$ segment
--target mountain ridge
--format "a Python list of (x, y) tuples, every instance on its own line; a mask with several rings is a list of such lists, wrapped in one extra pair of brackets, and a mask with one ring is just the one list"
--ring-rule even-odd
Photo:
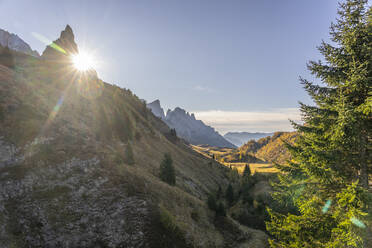
[(256, 132), (229, 132), (225, 134), (224, 135), (223, 137), (230, 142), (239, 147), (251, 140), (256, 140), (269, 136), (271, 136), (275, 133)]
[(154, 115), (161, 119), (171, 128), (175, 129), (178, 136), (184, 139), (190, 143), (194, 145), (200, 145), (207, 144), (213, 146), (222, 147), (235, 148), (236, 146), (228, 141), (213, 128), (207, 125), (202, 121), (196, 119), (194, 114), (192, 112), (191, 114), (185, 110), (179, 107), (177, 107), (173, 110), (168, 109), (165, 115), (159, 100), (156, 100), (146, 105)]
[[(266, 244), (266, 235), (262, 232), (243, 229), (227, 217), (219, 220), (220, 226), (216, 226), (214, 213), (208, 209), (205, 202), (209, 194), (220, 188), (226, 189), (229, 182), (229, 169), (196, 153), (181, 140), (169, 138), (170, 128), (162, 121), (154, 116), (142, 101), (129, 90), (104, 82), (95, 75), (88, 77), (63, 63), (14, 53), (15, 68), (0, 65), (0, 245), (5, 248), (16, 247), (172, 247), (224, 247), (237, 247), (247, 242)], [(159, 179), (159, 166), (166, 152), (172, 156), (177, 185), (171, 186)], [(133, 151), (134, 165), (126, 163), (128, 147)], [(233, 229), (223, 230), (222, 223), (228, 223)], [(258, 232), (261, 239), (257, 240), (254, 235)]]
[(0, 28), (0, 46), (1, 46), (5, 48), (9, 48), (11, 50), (27, 54), (35, 57), (39, 57), (40, 56), (38, 52), (36, 50), (32, 50), (32, 48), (24, 41), (17, 35), (9, 32)]

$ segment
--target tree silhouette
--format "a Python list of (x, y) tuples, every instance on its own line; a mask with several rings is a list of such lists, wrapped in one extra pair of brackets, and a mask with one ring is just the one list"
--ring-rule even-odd
[(162, 161), (160, 165), (160, 179), (170, 185), (175, 185), (176, 183), (175, 170), (173, 165), (173, 161), (170, 154), (169, 153), (165, 153)]

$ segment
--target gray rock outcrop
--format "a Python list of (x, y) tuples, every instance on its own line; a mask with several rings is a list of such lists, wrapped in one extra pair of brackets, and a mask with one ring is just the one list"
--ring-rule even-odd
[(32, 56), (39, 57), (39, 55), (37, 51), (30, 49), (32, 48), (17, 35), (9, 32), (2, 29), (0, 29), (0, 45), (5, 48), (7, 47), (11, 50), (27, 54)]
[(153, 114), (161, 119), (171, 128), (175, 129), (178, 136), (184, 139), (190, 143), (194, 145), (202, 145), (204, 144), (212, 146), (234, 148), (235, 146), (223, 137), (213, 128), (205, 124), (200, 120), (196, 119), (194, 114), (186, 112), (184, 109), (177, 107), (173, 110), (168, 110), (165, 116), (159, 100), (155, 100), (154, 102), (147, 104), (147, 106), (153, 113)]

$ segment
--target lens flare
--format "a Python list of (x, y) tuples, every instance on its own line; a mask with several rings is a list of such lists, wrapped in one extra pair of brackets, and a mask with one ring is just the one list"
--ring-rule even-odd
[(72, 56), (72, 61), (75, 68), (80, 71), (84, 71), (93, 69), (95, 66), (95, 60), (92, 55), (82, 51), (83, 52), (79, 52), (79, 53)]
[(327, 213), (332, 203), (332, 201), (331, 200), (327, 200), (327, 201), (322, 209), (323, 214), (324, 213)]
[(364, 228), (362, 229), (366, 228), (366, 225), (360, 220), (354, 217), (352, 217), (351, 220), (352, 223), (360, 228)]

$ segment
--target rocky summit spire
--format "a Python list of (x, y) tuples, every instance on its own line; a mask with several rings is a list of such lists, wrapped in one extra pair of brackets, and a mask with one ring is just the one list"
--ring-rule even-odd
[(53, 58), (58, 57), (62, 55), (66, 55), (76, 53), (78, 53), (78, 48), (76, 42), (75, 44), (74, 35), (72, 29), (68, 24), (66, 27), (61, 33), (60, 37), (51, 44), (47, 46), (42, 55), (42, 57), (47, 58)]

